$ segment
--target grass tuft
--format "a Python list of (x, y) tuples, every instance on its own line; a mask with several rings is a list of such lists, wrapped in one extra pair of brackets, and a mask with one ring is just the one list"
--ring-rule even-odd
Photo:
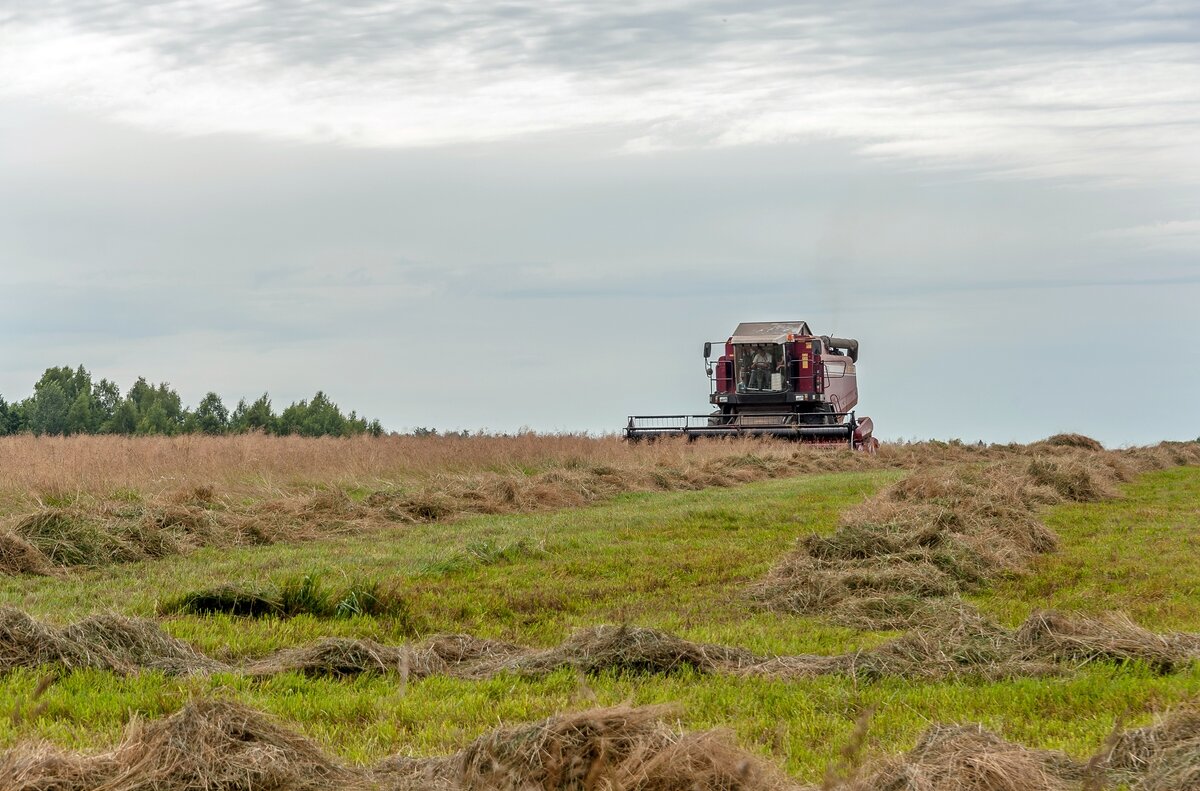
[(288, 618), (305, 615), (321, 618), (347, 618), (359, 616), (411, 618), (407, 604), (398, 591), (377, 581), (353, 581), (343, 589), (333, 589), (326, 585), (319, 574), (310, 573), (287, 577), (274, 584), (261, 587), (228, 584), (186, 593), (161, 603), (157, 610), (164, 615), (205, 615), (224, 614), (239, 617), (258, 618), (265, 617)]

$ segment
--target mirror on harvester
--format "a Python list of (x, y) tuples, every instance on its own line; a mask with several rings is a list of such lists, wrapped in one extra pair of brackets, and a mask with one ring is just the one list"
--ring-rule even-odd
[(704, 342), (704, 358), (707, 359), (711, 356), (711, 342)]

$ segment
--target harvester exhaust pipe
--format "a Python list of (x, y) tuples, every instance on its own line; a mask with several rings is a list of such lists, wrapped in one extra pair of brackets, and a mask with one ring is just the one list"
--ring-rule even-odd
[(858, 362), (859, 345), (858, 341), (854, 339), (841, 338), (825, 336), (823, 338), (827, 346), (839, 349), (845, 349), (847, 354), (854, 362)]

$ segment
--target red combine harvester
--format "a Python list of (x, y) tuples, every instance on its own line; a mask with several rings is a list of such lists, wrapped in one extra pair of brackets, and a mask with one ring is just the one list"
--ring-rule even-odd
[(716, 410), (707, 415), (675, 415), (629, 416), (624, 435), (630, 440), (675, 435), (690, 437), (769, 436), (807, 442), (841, 446), (872, 452), (878, 447), (870, 418), (857, 418), (853, 410), (858, 401), (855, 365), (859, 347), (857, 340), (814, 335), (805, 321), (787, 322), (741, 322), (726, 342), (723, 355), (711, 363), (712, 342), (704, 343), (704, 356), (710, 383), (710, 401)]

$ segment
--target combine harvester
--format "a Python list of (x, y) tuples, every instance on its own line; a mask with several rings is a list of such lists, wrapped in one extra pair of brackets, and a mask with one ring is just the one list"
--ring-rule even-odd
[(704, 343), (704, 355), (714, 412), (704, 415), (669, 415), (629, 416), (624, 435), (629, 440), (667, 436), (706, 437), (767, 436), (874, 452), (878, 445), (870, 418), (857, 418), (853, 410), (858, 401), (855, 365), (859, 346), (857, 340), (814, 335), (805, 321), (787, 322), (741, 322), (725, 344), (724, 353), (712, 364), (712, 342)]

